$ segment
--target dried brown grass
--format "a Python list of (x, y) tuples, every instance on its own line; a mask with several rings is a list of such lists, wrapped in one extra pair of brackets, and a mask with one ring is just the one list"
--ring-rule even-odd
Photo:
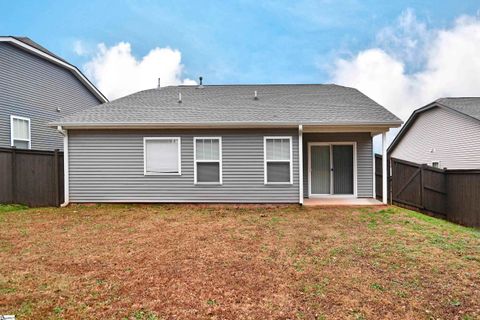
[(302, 208), (295, 206), (205, 206), (183, 205), (81, 205), (60, 209), (33, 209), (0, 214), (0, 314), (17, 314), (20, 319), (265, 319), (475, 319), (480, 317), (480, 232), (455, 225), (398, 208)]

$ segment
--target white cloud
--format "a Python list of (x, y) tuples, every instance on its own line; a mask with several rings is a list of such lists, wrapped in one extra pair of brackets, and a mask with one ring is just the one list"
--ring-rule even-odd
[(85, 44), (80, 40), (75, 40), (73, 44), (73, 49), (74, 53), (80, 56), (83, 56), (87, 54), (88, 52), (88, 51), (85, 46)]
[[(480, 96), (480, 19), (476, 17), (464, 16), (457, 19), (452, 27), (448, 29), (428, 29), (425, 24), (418, 21), (412, 11), (408, 10), (399, 19), (396, 25), (380, 31), (377, 37), (378, 42), (376, 47), (359, 52), (349, 59), (337, 59), (331, 72), (332, 81), (339, 84), (356, 87), (370, 97), (390, 110), (405, 121), (413, 110), (422, 106), (438, 98), (448, 96)], [(375, 148), (378, 152), (378, 143)]]
[(425, 62), (430, 42), (434, 36), (434, 30), (428, 29), (427, 24), (417, 19), (413, 10), (411, 9), (407, 9), (398, 17), (397, 22), (393, 25), (380, 30), (376, 36), (377, 45), (385, 50), (390, 55), (405, 62), (413, 68), (421, 67)]
[(179, 50), (168, 48), (154, 48), (146, 55), (139, 60), (131, 53), (131, 45), (126, 42), (121, 42), (109, 48), (103, 43), (98, 45), (96, 55), (84, 67), (86, 75), (91, 78), (101, 91), (110, 99), (115, 99), (138, 91), (156, 87), (158, 82), (158, 78), (161, 78), (161, 86), (184, 84), (195, 84), (195, 81), (188, 79), (182, 79), (182, 72), (184, 67), (181, 63), (181, 54)]

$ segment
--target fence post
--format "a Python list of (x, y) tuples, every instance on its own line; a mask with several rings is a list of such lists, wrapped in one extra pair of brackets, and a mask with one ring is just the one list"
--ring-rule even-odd
[(423, 209), (425, 208), (424, 193), (424, 185), (425, 187), (424, 180), (424, 169), (426, 165), (425, 164), (421, 164), (420, 167), (420, 196), (421, 206), (419, 206)]
[(60, 193), (59, 186), (59, 172), (58, 174), (59, 166), (59, 149), (55, 149), (54, 151), (53, 160), (53, 172), (54, 200), (55, 206), (59, 207), (60, 203), (60, 198), (59, 191)]
[(391, 158), (391, 162), (390, 166), (391, 166), (390, 185), (390, 204), (393, 205), (394, 203), (394, 193), (395, 177), (397, 166), (397, 164), (394, 158)]
[(16, 203), (16, 198), (17, 200), (16, 193), (16, 147), (14, 146), (12, 146), (11, 151), (12, 149), (11, 158), (11, 175), (12, 179), (11, 184), (11, 195), (12, 193), (11, 201), (12, 203)]

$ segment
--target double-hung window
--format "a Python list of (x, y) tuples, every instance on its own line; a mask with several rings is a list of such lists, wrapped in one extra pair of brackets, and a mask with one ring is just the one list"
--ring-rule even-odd
[(181, 175), (181, 141), (180, 137), (144, 137), (144, 175)]
[(264, 176), (265, 184), (292, 184), (292, 141), (291, 137), (264, 137)]
[(195, 184), (222, 184), (222, 142), (221, 137), (194, 137), (194, 166)]
[(24, 149), (31, 149), (31, 140), (30, 119), (28, 118), (20, 117), (11, 115), (11, 146), (13, 147)]

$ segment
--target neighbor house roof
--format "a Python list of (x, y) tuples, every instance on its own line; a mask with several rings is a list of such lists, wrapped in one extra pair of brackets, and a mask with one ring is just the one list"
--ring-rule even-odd
[(440, 98), (429, 104), (425, 106), (414, 111), (388, 148), (388, 152), (392, 152), (413, 124), (420, 114), (433, 108), (442, 108), (469, 118), (472, 118), (477, 121), (480, 121), (480, 97), (447, 97), (445, 98)]
[(480, 97), (459, 97), (455, 98), (441, 98), (436, 101), (437, 103), (469, 116), (474, 118), (480, 121)]
[(61, 125), (67, 127), (112, 127), (179, 126), (206, 125), (210, 126), (251, 125), (331, 125), (374, 125), (395, 127), (401, 125), (401, 120), (384, 108), (354, 88), (328, 84), (330, 85), (231, 85), (173, 86), (142, 91), (124, 97), (63, 118), (51, 125)]
[(75, 77), (80, 80), (87, 89), (98, 98), (101, 103), (109, 101), (83, 74), (78, 68), (60, 57), (54, 54), (42, 46), (27, 37), (11, 36), (0, 36), (0, 42), (7, 42), (40, 57), (60, 66), (65, 68), (71, 72), (72, 72)]

